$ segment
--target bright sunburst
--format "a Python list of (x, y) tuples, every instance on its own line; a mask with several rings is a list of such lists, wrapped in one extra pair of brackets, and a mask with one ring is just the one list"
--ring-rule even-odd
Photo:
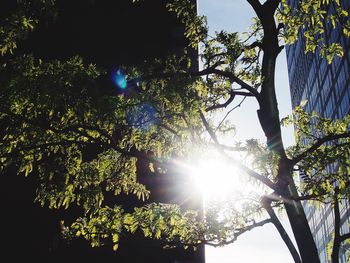
[(240, 182), (239, 173), (236, 167), (227, 161), (222, 158), (213, 158), (215, 159), (210, 159), (198, 161), (198, 162), (192, 170), (196, 184), (199, 188), (202, 193), (206, 198), (211, 197), (222, 197), (234, 192), (238, 191), (240, 187)]

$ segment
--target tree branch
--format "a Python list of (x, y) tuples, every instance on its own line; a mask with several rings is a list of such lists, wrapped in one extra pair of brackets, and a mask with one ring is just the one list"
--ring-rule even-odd
[(30, 145), (27, 145), (20, 148), (14, 148), (14, 150), (9, 153), (1, 155), (0, 156), (1, 157), (12, 157), (17, 154), (21, 152), (34, 150), (37, 149), (41, 149), (41, 148), (45, 149), (51, 146), (59, 146), (63, 145), (67, 146), (74, 144), (79, 145), (83, 145), (85, 146), (91, 144), (91, 143), (80, 141), (73, 140), (69, 140), (67, 141), (63, 141), (46, 143)]
[(350, 233), (347, 233), (340, 236), (340, 241), (342, 242), (348, 239), (350, 239)]
[(217, 137), (215, 133), (211, 128), (205, 117), (201, 110), (200, 112), (200, 116), (204, 126), (217, 147), (216, 147), (221, 154), (229, 161), (235, 165), (235, 166), (249, 175), (249, 176), (254, 178), (272, 189), (275, 190), (277, 189), (275, 184), (266, 177), (252, 170), (237, 160), (229, 156), (225, 153), (224, 149), (220, 147), (220, 144)]
[(270, 218), (268, 219), (266, 219), (259, 222), (254, 222), (253, 224), (240, 229), (235, 233), (233, 238), (229, 240), (218, 243), (213, 243), (210, 241), (203, 241), (204, 244), (214, 247), (217, 247), (230, 244), (236, 241), (238, 237), (246, 232), (250, 231), (255, 228), (258, 227), (260, 227), (268, 223), (271, 223), (272, 221)]
[(142, 77), (143, 80), (157, 79), (157, 78), (161, 79), (173, 77), (177, 75), (189, 75), (194, 77), (198, 77), (207, 75), (214, 74), (227, 78), (241, 86), (243, 88), (250, 92), (245, 94), (244, 94), (240, 92), (236, 95), (252, 96), (256, 97), (259, 100), (260, 95), (258, 91), (250, 85), (242, 80), (231, 72), (220, 70), (216, 68), (224, 62), (219, 61), (207, 68), (200, 71), (192, 72), (173, 72), (156, 74)]
[(231, 90), (230, 91), (230, 96), (228, 100), (224, 103), (220, 104), (216, 104), (209, 107), (204, 110), (207, 112), (217, 109), (222, 108), (226, 108), (234, 99), (236, 94)]
[(251, 93), (238, 91), (230, 90), (230, 95), (229, 99), (225, 102), (221, 104), (216, 104), (209, 107), (204, 110), (207, 112), (217, 109), (221, 108), (225, 108), (229, 105), (231, 104), (237, 94), (239, 96), (250, 97), (254, 97), (253, 93), (252, 95)]
[(326, 192), (323, 193), (325, 194), (314, 194), (306, 195), (295, 197), (285, 197), (283, 198), (287, 201), (290, 200), (297, 201), (314, 200), (320, 201), (321, 203), (322, 197), (326, 195)]
[(285, 25), (283, 23), (279, 23), (277, 27), (277, 30), (280, 31), (285, 28)]
[(262, 49), (262, 42), (260, 41), (256, 41), (251, 44), (247, 46), (246, 47), (250, 49), (252, 49), (258, 47), (261, 49)]
[(162, 79), (169, 78), (177, 76), (182, 76), (189, 75), (194, 77), (198, 77), (207, 75), (215, 73), (212, 71), (217, 67), (224, 63), (222, 61), (218, 61), (212, 65), (211, 66), (199, 71), (195, 71), (189, 72), (182, 70), (184, 71), (178, 72), (172, 72), (160, 73), (149, 75), (142, 76), (142, 78), (140, 78), (144, 81), (147, 80), (158, 79)]
[(245, 100), (247, 98), (245, 97), (238, 103), (240, 104), (238, 104), (227, 112), (226, 114), (217, 127), (216, 130), (220, 129), (219, 128), (224, 122), (231, 112), (237, 108), (239, 108)]
[(267, 8), (272, 12), (274, 13), (277, 9), (279, 4), (280, 4), (281, 1), (279, 0), (267, 0), (264, 4), (263, 6)]
[(339, 252), (341, 243), (340, 236), (340, 213), (338, 195), (339, 190), (336, 186), (334, 198), (334, 233), (333, 246), (331, 255), (332, 261), (332, 263), (338, 263), (339, 261)]
[[(170, 166), (165, 163), (138, 151), (130, 151), (120, 148), (117, 143), (115, 139), (105, 131), (100, 129), (100, 128), (85, 124), (75, 124), (61, 129), (57, 129), (52, 127), (48, 125), (43, 124), (40, 122), (35, 120), (29, 119), (25, 117), (11, 112), (6, 110), (1, 109), (0, 111), (20, 121), (20, 122), (24, 122), (31, 125), (44, 130), (49, 130), (57, 134), (63, 134), (67, 132), (74, 132), (88, 138), (95, 143), (99, 143), (107, 148), (111, 148), (123, 155), (142, 159), (156, 164), (165, 167)], [(112, 144), (107, 143), (91, 136), (85, 132), (80, 129), (97, 131), (99, 134), (109, 140)]]
[(295, 263), (302, 263), (299, 254), (289, 236), (280, 222), (273, 209), (271, 206), (272, 198), (268, 196), (264, 196), (261, 201), (263, 206), (269, 215), (272, 221), (272, 222), (278, 231), (281, 237), (285, 243), (289, 250), (293, 258)]
[(260, 19), (261, 17), (262, 6), (259, 0), (247, 0), (247, 2), (251, 5), (255, 12), (258, 16)]
[(160, 123), (157, 123), (157, 125), (167, 130), (171, 133), (178, 137), (179, 137), (179, 135), (177, 131), (166, 125), (162, 122), (158, 122)]
[[(200, 117), (202, 121), (205, 128), (216, 145), (219, 145), (220, 144), (217, 137), (215, 133), (211, 128), (204, 115), (202, 111), (200, 109), (199, 114), (200, 112)], [(222, 152), (222, 149), (221, 150)]]
[(345, 132), (347, 133), (329, 135), (317, 140), (315, 144), (314, 144), (309, 148), (305, 151), (299, 155), (295, 157), (291, 160), (291, 162), (294, 166), (296, 164), (304, 158), (309, 154), (310, 154), (316, 150), (325, 143), (331, 141), (343, 138), (349, 138), (350, 136), (350, 132)]
[(242, 88), (247, 90), (248, 91), (254, 96), (256, 97), (259, 102), (260, 96), (260, 95), (258, 91), (247, 83), (242, 80), (236, 76), (232, 73), (227, 71), (223, 71), (215, 68), (209, 71), (211, 72), (211, 73), (219, 75), (227, 78), (241, 86)]

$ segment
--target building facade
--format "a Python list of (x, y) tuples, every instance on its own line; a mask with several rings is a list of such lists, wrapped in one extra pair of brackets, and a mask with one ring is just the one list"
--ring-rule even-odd
[[(328, 64), (325, 58), (321, 57), (318, 50), (314, 53), (305, 54), (305, 41), (302, 37), (294, 44), (286, 48), (288, 70), (292, 104), (293, 108), (301, 103), (301, 101), (308, 100), (305, 108), (307, 112), (317, 112), (324, 117), (335, 119), (341, 118), (350, 113), (350, 40), (343, 35), (340, 27), (333, 29), (331, 24), (329, 24), (325, 33), (326, 40), (330, 43), (337, 42), (342, 45), (344, 52), (344, 56), (340, 58), (336, 57), (332, 63)], [(320, 257), (322, 263), (330, 262), (330, 256), (327, 250), (327, 246), (332, 239), (332, 234), (334, 227), (334, 217), (332, 207), (326, 205), (324, 206), (311, 205), (305, 202), (304, 207), (318, 250)], [(349, 203), (343, 203), (341, 213), (342, 232), (349, 232), (350, 216), (350, 208)], [(342, 246), (340, 262), (346, 262), (346, 251), (350, 247)], [(341, 1), (345, 10), (350, 10), (350, 0)], [(295, 0), (290, 0), (291, 4), (295, 7), (299, 2)]]

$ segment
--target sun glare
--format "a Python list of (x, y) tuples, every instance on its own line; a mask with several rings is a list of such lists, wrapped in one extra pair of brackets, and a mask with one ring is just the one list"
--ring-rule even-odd
[(223, 160), (219, 159), (212, 159), (210, 160), (204, 160), (199, 162), (193, 170), (193, 175), (197, 185), (204, 196), (205, 197), (222, 197), (231, 193), (239, 191), (240, 185), (240, 181), (238, 169), (233, 165)]

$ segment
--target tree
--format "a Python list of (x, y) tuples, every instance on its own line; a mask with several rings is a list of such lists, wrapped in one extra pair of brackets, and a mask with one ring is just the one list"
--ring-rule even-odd
[[(222, 31), (208, 37), (205, 17), (196, 16), (194, 7), (190, 0), (175, 0), (168, 4), (169, 11), (175, 11), (186, 27), (185, 34), (193, 48), (200, 44), (204, 68), (194, 72), (187, 51), (183, 57), (172, 56), (165, 62), (156, 61), (137, 67), (124, 67), (133, 92), (110, 96), (100, 92), (100, 77), (106, 73), (97, 66), (84, 64), (81, 58), (75, 57), (65, 61), (44, 62), (29, 55), (17, 56), (15, 50), (17, 41), (25, 37), (38, 23), (32, 14), (52, 13), (54, 1), (18, 1), (18, 11), (0, 27), (2, 56), (1, 73), (0, 121), (3, 127), (0, 151), (1, 170), (11, 167), (26, 175), (32, 174), (38, 178), (37, 201), (52, 208), (67, 207), (73, 204), (83, 207), (84, 213), (69, 227), (63, 225), (63, 231), (68, 237), (82, 236), (98, 247), (103, 240), (111, 239), (117, 250), (121, 231), (133, 232), (140, 230), (148, 237), (166, 240), (171, 245), (195, 246), (199, 244), (222, 245), (234, 242), (240, 235), (258, 226), (273, 223), (290, 251), (295, 262), (319, 262), (317, 250), (300, 200), (315, 200), (332, 203), (335, 211), (335, 230), (332, 260), (337, 263), (340, 244), (349, 239), (349, 234), (339, 234), (339, 199), (348, 199), (349, 171), (349, 117), (336, 121), (325, 119), (315, 114), (307, 114), (298, 106), (293, 115), (284, 119), (282, 123), (295, 125), (298, 134), (296, 146), (285, 149), (281, 135), (281, 123), (275, 91), (275, 62), (283, 47), (280, 43), (292, 44), (300, 37), (306, 37), (306, 52), (312, 52), (319, 48), (321, 54), (331, 63), (334, 56), (341, 56), (343, 51), (339, 43), (327, 43), (323, 35), (327, 23), (341, 27), (346, 36), (350, 36), (348, 14), (339, 1), (324, 1), (302, 0), (294, 8), (285, 0), (268, 0), (262, 3), (257, 0), (247, 0), (257, 15), (247, 36)], [(135, 194), (139, 199), (147, 199), (150, 191), (136, 180), (136, 162), (140, 159), (146, 160), (160, 172), (172, 171), (174, 157), (186, 160), (193, 145), (215, 148), (223, 157), (228, 159), (253, 181), (263, 185), (268, 193), (242, 204), (243, 209), (237, 209), (230, 203), (212, 206), (201, 220), (195, 212), (183, 212), (177, 205), (151, 204), (135, 208), (133, 212), (125, 211), (121, 205), (107, 205), (104, 198), (107, 192)], [(220, 144), (218, 133), (228, 130), (220, 122), (217, 128), (213, 119), (215, 112), (235, 103), (239, 97), (256, 99), (259, 105), (258, 119), (266, 138), (266, 146), (251, 140), (233, 147)], [(286, 211), (298, 246), (297, 251), (276, 215), (275, 209), (283, 207)], [(309, 175), (310, 180), (300, 188), (296, 187), (293, 171), (297, 168)], [(253, 160), (249, 167), (231, 156), (230, 150), (246, 152)], [(223, 219), (218, 216), (218, 208), (229, 215)], [(336, 163), (336, 170), (327, 173), (327, 167)], [(92, 147), (96, 154), (91, 156)]]

